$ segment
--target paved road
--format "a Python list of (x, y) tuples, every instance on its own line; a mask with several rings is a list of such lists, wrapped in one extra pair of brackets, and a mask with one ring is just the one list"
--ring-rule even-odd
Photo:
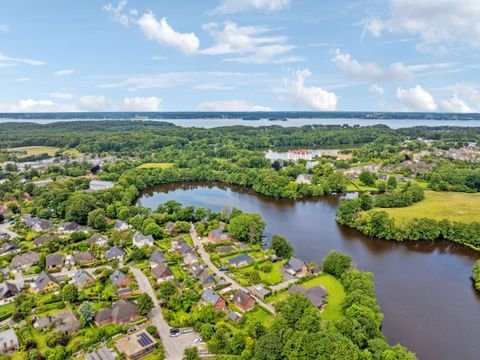
[(230, 277), (224, 272), (222, 272), (211, 262), (209, 253), (205, 250), (203, 244), (198, 235), (192, 223), (190, 233), (192, 239), (200, 256), (205, 263), (218, 277), (222, 277), (226, 279), (226, 281), (230, 283), (233, 289), (240, 289), (254, 297), (257, 303), (262, 307), (271, 313), (275, 313), (275, 308), (271, 305), (265, 303), (260, 299), (255, 296), (246, 288), (237, 283), (234, 279)]
[(156, 326), (165, 349), (167, 360), (179, 360), (183, 359), (184, 349), (193, 345), (193, 340), (199, 335), (197, 334), (182, 335), (178, 337), (170, 337), (169, 334), (170, 327), (163, 317), (159, 303), (159, 301), (151, 285), (149, 280), (142, 271), (132, 266), (130, 268), (137, 281), (140, 291), (148, 294), (153, 299), (154, 307), (150, 314), (150, 318), (155, 326)]
[(271, 286), (270, 287), (272, 291), (276, 291), (284, 289), (288, 287), (292, 284), (298, 281), (298, 279), (296, 278), (291, 278), (279, 284)]

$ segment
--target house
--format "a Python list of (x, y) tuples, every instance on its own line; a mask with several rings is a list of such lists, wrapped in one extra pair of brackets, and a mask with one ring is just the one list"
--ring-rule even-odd
[(88, 239), (87, 240), (87, 244), (90, 246), (97, 246), (102, 247), (107, 245), (108, 239), (104, 236), (95, 233)]
[(201, 297), (204, 302), (208, 304), (212, 304), (213, 307), (217, 310), (221, 311), (225, 310), (227, 306), (225, 300), (223, 299), (211, 289), (206, 289), (203, 293)]
[(309, 174), (299, 174), (296, 179), (296, 183), (299, 184), (305, 184), (309, 185), (312, 184), (313, 175)]
[(288, 151), (287, 156), (287, 160), (297, 161), (301, 159), (303, 160), (310, 161), (313, 159), (313, 152), (310, 150), (301, 149), (299, 150), (292, 150)]
[(205, 269), (199, 274), (199, 276), (198, 277), (200, 282), (201, 282), (204, 289), (211, 288), (215, 286), (216, 285), (216, 281), (212, 274), (210, 273)]
[(121, 299), (125, 299), (131, 297), (133, 294), (132, 290), (129, 288), (118, 288), (116, 294), (117, 292), (117, 296)]
[(97, 312), (95, 316), (95, 323), (97, 326), (101, 326), (112, 323), (115, 324), (126, 324), (138, 318), (139, 316), (136, 304), (132, 302), (127, 300), (122, 299), (117, 301), (110, 307), (105, 308)]
[(171, 235), (172, 235), (177, 232), (176, 231), (175, 224), (172, 222), (167, 222), (165, 226), (165, 232)]
[(153, 246), (154, 244), (154, 240), (152, 236), (150, 235), (146, 236), (139, 232), (137, 232), (134, 234), (133, 241), (133, 245), (138, 246), (136, 247)]
[(20, 291), (16, 285), (12, 283), (5, 281), (1, 283), (0, 284), (0, 305), (3, 305), (12, 301), (13, 301), (14, 296)]
[(115, 346), (119, 353), (123, 354), (127, 360), (136, 360), (141, 358), (147, 354), (153, 352), (156, 348), (156, 341), (146, 330), (142, 330), (137, 332), (130, 334), (122, 338), (115, 343)]
[(161, 283), (161, 282), (174, 279), (174, 277), (173, 273), (166, 263), (158, 263), (152, 270), (153, 277), (156, 279), (157, 283)]
[(108, 189), (113, 188), (114, 184), (114, 182), (109, 181), (92, 180), (89, 184), (89, 191), (99, 191)]
[(188, 266), (192, 266), (193, 264), (198, 263), (198, 259), (196, 255), (192, 252), (186, 252), (183, 256), (183, 260), (184, 264)]
[(105, 254), (105, 258), (108, 260), (112, 260), (116, 259), (120, 261), (123, 259), (124, 255), (124, 251), (120, 247), (114, 246), (107, 250)]
[(38, 253), (34, 252), (27, 252), (27, 253), (16, 255), (12, 260), (9, 266), (13, 269), (27, 269), (39, 263), (40, 259)]
[(121, 231), (128, 230), (130, 227), (130, 225), (124, 221), (120, 220), (116, 220), (114, 223), (113, 230), (117, 231)]
[(61, 332), (66, 335), (70, 335), (76, 332), (81, 327), (81, 323), (74, 315), (70, 310), (68, 310), (55, 315), (50, 316), (50, 315), (40, 318), (37, 317), (33, 325), (36, 330), (42, 330), (51, 327), (56, 331)]
[(58, 233), (65, 234), (70, 234), (78, 231), (81, 229), (81, 225), (74, 221), (72, 222), (66, 222), (62, 224), (58, 227)]
[(211, 230), (208, 234), (208, 240), (212, 242), (217, 242), (215, 243), (224, 242), (233, 241), (233, 239), (232, 235), (227, 232), (224, 232), (223, 229), (218, 228), (220, 229)]
[(19, 246), (16, 243), (8, 242), (3, 244), (0, 247), (0, 254), (1, 256), (9, 254), (18, 252), (21, 250)]
[(249, 288), (250, 292), (255, 296), (261, 300), (263, 301), (271, 292), (261, 284), (257, 284), (259, 285), (254, 285), (250, 287)]
[(228, 260), (229, 265), (233, 267), (239, 267), (248, 265), (254, 262), (254, 260), (247, 254), (241, 254), (229, 259)]
[(74, 255), (74, 258), (75, 264), (80, 265), (90, 264), (94, 262), (95, 262), (96, 259), (93, 252), (89, 251), (84, 251), (86, 252), (79, 252)]
[(33, 294), (43, 293), (47, 293), (57, 291), (60, 287), (59, 283), (56, 278), (49, 274), (45, 272), (43, 272), (36, 278), (35, 282), (30, 285), (30, 292), (35, 293)]
[(226, 254), (232, 252), (236, 250), (235, 247), (231, 246), (232, 245), (227, 245), (225, 246), (220, 246), (216, 247), (216, 252), (220, 254)]
[(192, 264), (189, 269), (192, 275), (196, 278), (200, 275), (205, 268), (205, 266), (204, 265), (197, 262), (197, 263)]
[(307, 289), (295, 284), (290, 287), (289, 292), (292, 293), (300, 293), (305, 295), (315, 307), (320, 309), (326, 302), (325, 296), (326, 298), (327, 293), (323, 287), (319, 286), (315, 286), (311, 288)]
[(238, 289), (233, 296), (232, 301), (235, 306), (239, 308), (242, 312), (246, 312), (250, 310), (254, 307), (256, 303), (255, 299), (248, 294), (243, 291), (244, 290)]
[(9, 329), (0, 333), (0, 354), (7, 354), (7, 353), (15, 351), (19, 346), (19, 342), (17, 337), (13, 329)]
[(159, 249), (155, 249), (152, 254), (150, 258), (150, 263), (151, 267), (153, 267), (157, 264), (164, 263), (166, 260), (164, 255)]
[(95, 284), (95, 279), (91, 274), (84, 270), (79, 270), (74, 274), (72, 278), (72, 282), (79, 288), (81, 289), (86, 288)]
[(56, 238), (53, 236), (48, 235), (44, 235), (39, 237), (34, 240), (34, 244), (36, 247), (41, 246)]
[(307, 274), (308, 270), (306, 264), (301, 260), (295, 257), (292, 257), (284, 266), (285, 271), (292, 276), (301, 277)]
[(43, 232), (47, 231), (53, 227), (53, 223), (51, 221), (38, 218), (39, 217), (33, 217), (29, 214), (25, 214), (21, 216), (21, 218), (26, 226), (37, 232)]
[(239, 322), (241, 320), (242, 316), (240, 313), (234, 311), (230, 311), (227, 316), (228, 319), (234, 322)]
[(85, 360), (114, 360), (117, 358), (116, 357), (108, 347), (104, 345), (104, 346), (91, 352), (86, 354), (85, 356)]
[(125, 287), (131, 284), (132, 282), (125, 273), (117, 269), (110, 275), (110, 279), (115, 286), (120, 287)]
[(45, 263), (46, 268), (49, 270), (57, 270), (62, 268), (64, 264), (64, 256), (61, 254), (55, 253), (57, 254), (51, 254), (47, 255)]

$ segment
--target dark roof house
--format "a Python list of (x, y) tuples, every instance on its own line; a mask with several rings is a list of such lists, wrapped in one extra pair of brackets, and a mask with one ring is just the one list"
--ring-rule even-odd
[(119, 260), (123, 259), (124, 255), (124, 252), (122, 248), (115, 246), (114, 246), (107, 250), (105, 254), (105, 258), (108, 260), (119, 259)]
[(95, 279), (91, 274), (84, 270), (79, 270), (73, 275), (72, 279), (73, 283), (79, 287), (80, 288), (85, 288), (91, 286), (95, 283)]
[(157, 282), (160, 282), (168, 280), (173, 280), (174, 276), (173, 273), (166, 263), (159, 263), (152, 269), (152, 273)]
[(87, 244), (90, 246), (96, 245), (97, 246), (103, 246), (107, 245), (107, 241), (108, 241), (106, 237), (102, 235), (95, 233), (88, 239), (87, 240)]
[(3, 300), (10, 299), (16, 295), (19, 291), (19, 290), (15, 284), (5, 281), (1, 283), (0, 284), (0, 300)]
[(38, 253), (34, 252), (27, 252), (29, 253), (20, 254), (15, 256), (12, 260), (10, 266), (12, 269), (27, 268), (28, 268), (39, 263), (40, 259)]
[(239, 267), (248, 265), (254, 262), (254, 260), (247, 254), (240, 254), (232, 258), (228, 259), (228, 263), (232, 266), (235, 267)]
[(255, 305), (256, 304), (255, 299), (243, 291), (244, 290), (238, 289), (235, 293), (232, 300), (233, 304), (238, 307), (238, 308), (244, 312), (251, 310)]
[(59, 269), (63, 266), (65, 258), (62, 254), (55, 253), (57, 254), (51, 254), (47, 255), (45, 262), (45, 265), (47, 269)]
[(127, 275), (118, 269), (117, 269), (110, 275), (110, 279), (115, 286), (119, 287), (123, 287), (127, 286), (131, 284), (131, 280), (129, 279)]
[(307, 289), (295, 284), (290, 287), (289, 292), (292, 293), (300, 293), (305, 295), (316, 308), (321, 308), (325, 304), (326, 300), (325, 298), (327, 294), (326, 290), (320, 286), (315, 286), (311, 288)]
[(95, 322), (97, 326), (101, 326), (109, 323), (120, 324), (126, 324), (134, 320), (139, 316), (136, 304), (132, 302), (127, 300), (121, 299), (114, 303), (111, 307), (105, 308), (97, 312), (95, 316)]
[(158, 249), (155, 249), (152, 254), (150, 258), (150, 263), (157, 264), (162, 263), (166, 261), (164, 254)]
[(74, 260), (76, 264), (89, 264), (95, 261), (96, 260), (94, 255), (93, 252), (89, 251), (84, 251), (86, 252), (79, 252), (74, 255)]

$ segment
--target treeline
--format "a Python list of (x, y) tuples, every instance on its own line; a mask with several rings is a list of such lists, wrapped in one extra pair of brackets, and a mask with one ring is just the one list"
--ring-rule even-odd
[[(0, 149), (15, 147), (38, 145), (74, 148), (87, 153), (112, 152), (129, 154), (162, 149), (171, 145), (181, 149), (192, 146), (206, 149), (215, 145), (222, 146), (234, 143), (237, 148), (247, 149), (288, 148), (333, 146), (340, 147), (354, 147), (360, 145), (374, 143), (367, 152), (373, 152), (380, 158), (397, 153), (399, 143), (406, 139), (420, 137), (439, 140), (456, 138), (458, 142), (477, 141), (480, 133), (480, 128), (451, 128), (447, 127), (427, 128), (391, 129), (383, 125), (363, 127), (342, 125), (310, 125), (302, 127), (284, 127), (278, 126), (256, 127), (239, 126), (210, 129), (190, 128), (183, 128), (165, 122), (117, 121), (72, 121), (47, 124), (21, 123), (10, 123), (0, 124)], [(365, 153), (358, 152), (358, 157), (363, 160)], [(380, 144), (393, 144), (387, 148), (382, 148)]]
[(328, 322), (322, 321), (318, 311), (304, 295), (295, 294), (277, 306), (277, 313), (274, 323), (256, 341), (254, 348), (249, 352), (247, 348), (242, 354), (243, 359), (272, 360), (348, 359), (353, 360), (381, 359), (414, 360), (416, 356), (400, 345), (390, 346), (381, 332), (383, 317), (375, 298), (373, 277), (371, 273), (354, 270), (351, 266), (352, 261), (349, 257), (343, 254), (332, 252), (324, 260), (323, 265), (325, 273), (329, 271), (343, 284), (346, 294), (346, 298), (343, 306), (342, 317), (339, 321)]
[(476, 192), (480, 191), (480, 170), (477, 164), (463, 163), (458, 162), (454, 163), (449, 162), (437, 167), (431, 171), (427, 172), (423, 177), (429, 183), (429, 187), (437, 191), (447, 191), (470, 192)]
[(472, 269), (472, 277), (476, 290), (480, 291), (480, 260), (477, 260), (474, 265)]
[(337, 221), (341, 224), (354, 228), (366, 235), (388, 240), (404, 241), (409, 240), (447, 240), (474, 247), (480, 247), (480, 222), (467, 223), (453, 222), (445, 219), (440, 221), (428, 218), (415, 218), (406, 222), (400, 226), (396, 224), (394, 219), (385, 211), (378, 210), (374, 210), (366, 212), (362, 206), (362, 200), (360, 199), (348, 199), (343, 201), (337, 211)]

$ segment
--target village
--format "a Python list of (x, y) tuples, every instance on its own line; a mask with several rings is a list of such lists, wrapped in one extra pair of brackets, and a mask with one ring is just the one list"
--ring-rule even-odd
[[(217, 319), (233, 328), (242, 329), (247, 321), (261, 319), (268, 324), (275, 312), (275, 302), (295, 292), (303, 293), (321, 312), (327, 303), (328, 297), (326, 289), (320, 285), (308, 286), (302, 284), (304, 280), (315, 278), (320, 271), (318, 267), (294, 257), (284, 259), (276, 255), (263, 240), (261, 244), (249, 244), (237, 241), (225, 230), (227, 225), (221, 222), (204, 236), (198, 234), (194, 225), (183, 222), (168, 222), (164, 225), (165, 239), (158, 240), (134, 230), (126, 221), (112, 219), (103, 233), (74, 222), (56, 223), (27, 214), (18, 215), (9, 212), (0, 227), (2, 238), (0, 249), (0, 261), (3, 281), (0, 285), (0, 353), (14, 353), (20, 349), (27, 349), (29, 338), (40, 346), (47, 346), (53, 338), (61, 341), (68, 350), (75, 350), (73, 358), (98, 359), (113, 359), (120, 355), (128, 359), (138, 359), (154, 355), (162, 350), (168, 359), (180, 359), (187, 347), (195, 346), (203, 357), (209, 355), (206, 343), (192, 328), (191, 314), (207, 306), (221, 315)], [(162, 293), (170, 285), (177, 294), (193, 292), (190, 311), (164, 309), (167, 301)], [(92, 180), (89, 191), (100, 191), (113, 185)], [(21, 305), (19, 313), (13, 309)], [(89, 350), (84, 350), (87, 341)]]

